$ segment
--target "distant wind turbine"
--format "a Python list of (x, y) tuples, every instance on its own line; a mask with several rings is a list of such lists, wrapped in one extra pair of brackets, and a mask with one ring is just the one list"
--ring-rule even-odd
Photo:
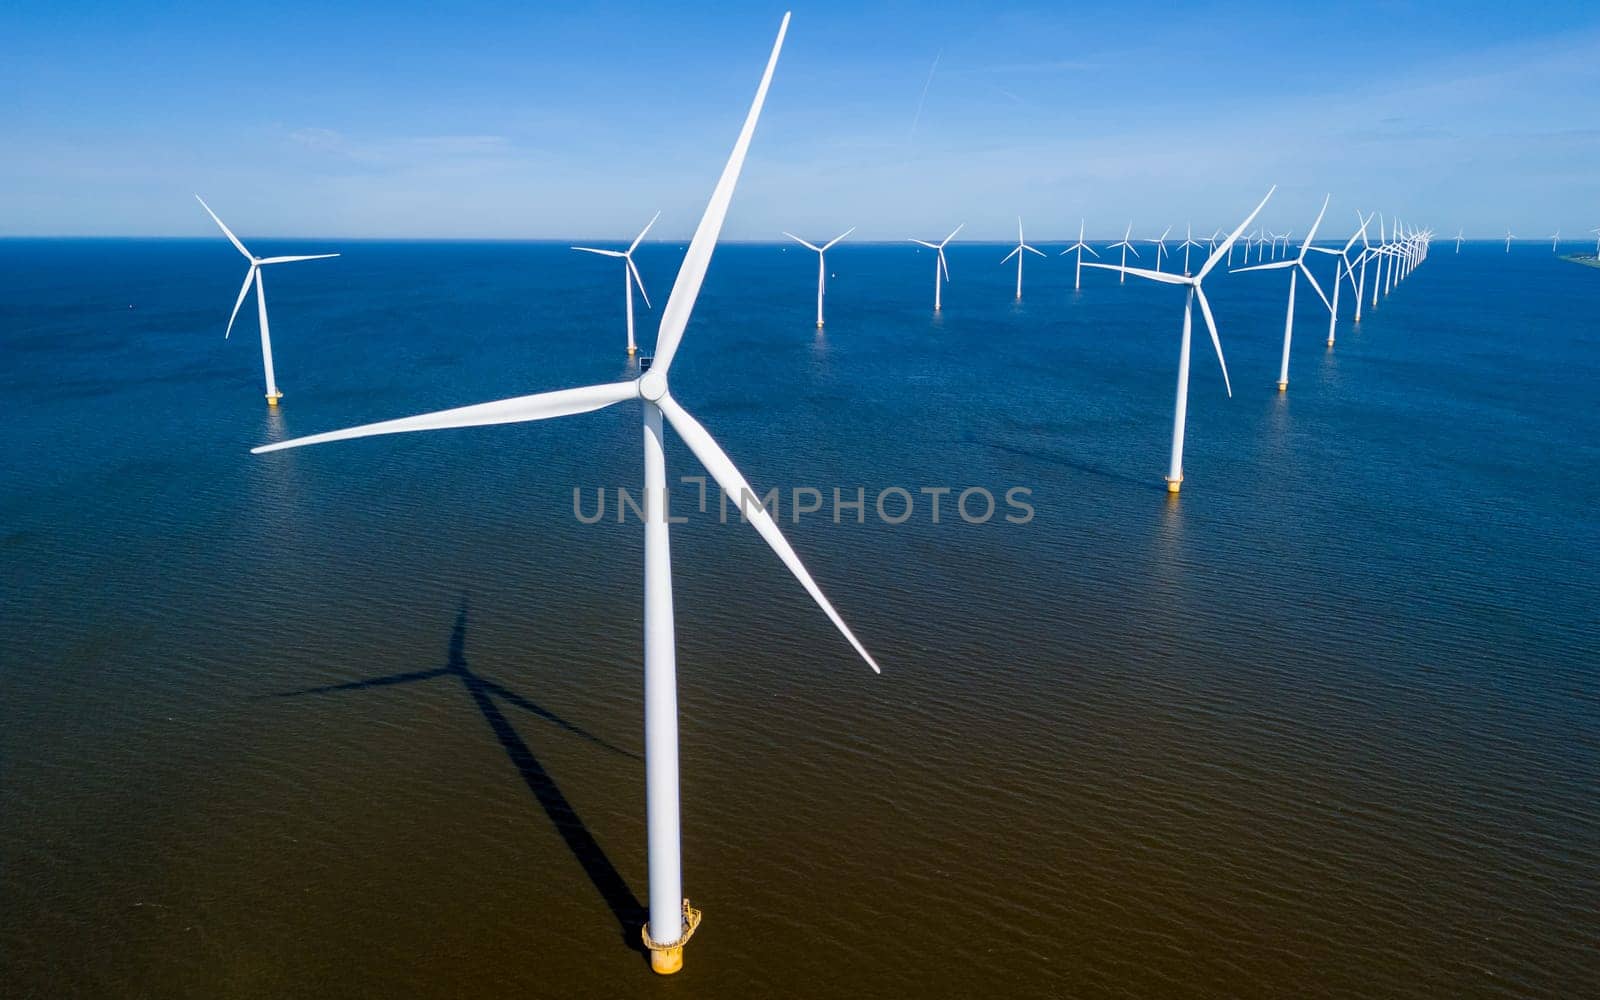
[(627, 330), (627, 353), (631, 356), (636, 354), (635, 330), (633, 300), (633, 286), (635, 282), (647, 308), (651, 306), (638, 270), (631, 256), (660, 215), (659, 210), (641, 231), (626, 251), (619, 251), (578, 246), (571, 247), (576, 251), (586, 252), (613, 258), (621, 258), (624, 262), (624, 274)]
[(1336, 265), (1330, 311), (1330, 322), (1327, 343), (1328, 347), (1334, 347), (1340, 297), (1341, 278), (1348, 279), (1357, 298), (1359, 312), (1359, 293), (1354, 280), (1352, 263), (1349, 256), (1351, 250), (1358, 239), (1365, 240), (1365, 232), (1368, 219), (1364, 220), (1361, 226), (1349, 239), (1341, 250), (1311, 246), (1310, 251), (1334, 256)]
[(1552, 238), (1552, 253), (1558, 252), (1558, 245), (1561, 233), (1558, 227)]
[(1323, 303), (1331, 312), (1332, 306), (1304, 261), (1332, 195), (1326, 198), (1323, 206), (1303, 243), (1298, 256), (1251, 267), (1238, 269), (1235, 273), (1254, 271), (1288, 269), (1291, 276), (1288, 293), (1288, 300), (1280, 375), (1277, 385), (1279, 392), (1287, 391), (1289, 358), (1293, 327), (1296, 285), (1298, 274), (1304, 274)]
[(1157, 238), (1143, 241), (1155, 245), (1155, 270), (1160, 271), (1162, 259), (1167, 253), (1165, 245), (1165, 240), (1172, 230), (1170, 226)]
[(375, 435), (525, 422), (580, 414), (625, 402), (637, 402), (642, 409), (645, 516), (644, 543), (644, 698), (647, 802), (649, 922), (641, 931), (655, 971), (666, 975), (681, 969), (683, 947), (698, 925), (699, 915), (683, 896), (681, 874), (676, 657), (663, 426), (668, 423), (858, 654), (877, 672), (878, 666), (831, 605), (741, 473), (711, 435), (669, 392), (669, 371), (698, 297), (771, 81), (789, 21), (785, 14), (750, 110), (686, 252), (660, 320), (653, 367), (628, 381), (534, 394), (299, 438), (252, 449), (258, 453)]
[(1132, 251), (1135, 257), (1140, 257), (1130, 239), (1131, 235), (1131, 221), (1130, 221), (1123, 240), (1109, 246), (1108, 249), (1122, 249), (1120, 269), (1124, 272), (1119, 278), (1119, 284), (1125, 283), (1126, 261), (1128, 252)]
[(1455, 252), (1458, 256), (1463, 240), (1463, 234), (1464, 230), (1458, 228), (1458, 235), (1455, 239), (1456, 247)]
[[(1204, 245), (1192, 239), (1192, 224), (1186, 224), (1186, 230), (1185, 239), (1181, 246), (1184, 251), (1184, 275), (1190, 274), (1190, 248), (1200, 248)], [(1214, 246), (1214, 235), (1213, 237), (1213, 248)]]
[(271, 349), (269, 325), (260, 268), (268, 265), (336, 257), (340, 254), (325, 254), (260, 258), (253, 256), (197, 193), (196, 198), (231, 243), (250, 263), (225, 332), (225, 340), (231, 336), (231, 328), (253, 283), (255, 288), (264, 371), (266, 398), (270, 406), (277, 406), (282, 395), (277, 386)]
[(1019, 231), (1019, 241), (1017, 247), (1003, 259), (1002, 263), (1009, 261), (1013, 255), (1017, 258), (1016, 300), (1020, 301), (1022, 296), (1023, 256), (1025, 251), (1033, 253), (1042, 257), (1047, 256), (1040, 251), (1026, 244), (1023, 235), (1022, 221), (1019, 215), (1018, 219)]
[(942, 283), (949, 280), (949, 275), (944, 248), (964, 226), (963, 222), (955, 228), (944, 240), (936, 244), (915, 239), (909, 241), (936, 251), (935, 268), (935, 299), (934, 308), (936, 312), (942, 309), (941, 291)]
[(826, 273), (824, 260), (826, 251), (851, 234), (856, 227), (851, 228), (827, 243), (819, 247), (799, 237), (785, 231), (784, 235), (819, 254), (819, 262), (816, 327), (820, 329), (824, 326), (823, 306), (825, 291), (825, 281)]
[(1516, 238), (1508, 227), (1505, 236), (1505, 251), (1508, 255), (1511, 243)]
[(1195, 276), (1182, 276), (1146, 269), (1135, 269), (1091, 262), (1085, 266), (1129, 273), (1154, 281), (1187, 286), (1188, 290), (1184, 309), (1174, 416), (1173, 437), (1168, 474), (1166, 480), (1169, 494), (1179, 493), (1183, 478), (1183, 455), (1191, 349), (1192, 310), (1194, 303), (1198, 301), (1221, 368), (1227, 393), (1231, 397), (1231, 390), (1217, 328), (1202, 286), (1204, 279), (1227, 254), (1230, 248), (1265, 205), (1275, 190), (1275, 185), (1250, 214), (1209, 257)]
[(1062, 251), (1060, 256), (1077, 251), (1077, 262), (1075, 272), (1075, 291), (1081, 290), (1081, 272), (1083, 264), (1082, 257), (1083, 252), (1087, 251), (1098, 259), (1098, 253), (1084, 241), (1084, 220), (1080, 218), (1080, 232), (1077, 242), (1072, 246)]

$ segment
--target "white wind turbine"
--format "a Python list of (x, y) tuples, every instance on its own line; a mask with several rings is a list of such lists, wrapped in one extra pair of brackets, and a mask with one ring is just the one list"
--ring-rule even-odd
[(1463, 238), (1464, 229), (1458, 228), (1458, 235), (1455, 239), (1456, 247), (1455, 252), (1458, 256)]
[(1023, 235), (1022, 220), (1018, 216), (1019, 234), (1019, 241), (1017, 247), (1003, 259), (1002, 263), (1009, 261), (1013, 255), (1017, 258), (1016, 300), (1021, 301), (1022, 295), (1023, 257), (1024, 251), (1033, 253), (1042, 257), (1047, 256), (1040, 251), (1026, 244)]
[(823, 306), (825, 291), (825, 252), (851, 234), (856, 227), (851, 228), (820, 247), (785, 231), (784, 235), (819, 254), (819, 264), (817, 302), (817, 314), (816, 325), (820, 330), (824, 325)]
[(1558, 227), (1552, 238), (1552, 253), (1558, 252), (1558, 245), (1561, 233)]
[(1122, 249), (1121, 262), (1119, 269), (1124, 273), (1119, 276), (1119, 284), (1125, 284), (1127, 254), (1131, 250), (1135, 257), (1140, 257), (1130, 239), (1131, 233), (1131, 220), (1122, 241), (1110, 245), (1107, 249)]
[(1312, 273), (1305, 263), (1305, 259), (1332, 195), (1325, 198), (1324, 205), (1302, 245), (1298, 256), (1255, 266), (1238, 269), (1234, 273), (1269, 270), (1288, 269), (1291, 275), (1289, 286), (1284, 339), (1280, 375), (1277, 385), (1280, 392), (1287, 390), (1289, 357), (1292, 335), (1297, 277), (1303, 272), (1325, 306), (1331, 312), (1332, 306)]
[(1357, 210), (1360, 238), (1364, 249), (1358, 256), (1360, 268), (1356, 289), (1356, 297), (1354, 323), (1359, 325), (1361, 321), (1368, 261), (1377, 255), (1367, 237), (1368, 227), (1373, 218), (1378, 217), (1377, 213), (1363, 218), (1359, 210)]
[(1508, 227), (1505, 236), (1505, 251), (1508, 255), (1511, 243), (1516, 238)]
[(941, 292), (942, 283), (949, 280), (949, 273), (944, 251), (945, 247), (964, 226), (963, 222), (943, 240), (937, 244), (915, 239), (908, 240), (936, 251), (935, 268), (935, 312), (940, 311), (942, 307)]
[(634, 400), (642, 409), (646, 522), (644, 545), (644, 681), (649, 877), (649, 924), (642, 930), (656, 972), (671, 973), (681, 968), (683, 947), (700, 919), (682, 894), (681, 872), (675, 642), (664, 449), (664, 421), (671, 425), (723, 490), (740, 506), (757, 532), (874, 672), (879, 668), (818, 587), (738, 469), (712, 437), (669, 393), (668, 375), (706, 272), (767, 93), (789, 22), (786, 13), (743, 127), (687, 250), (660, 320), (654, 365), (639, 377), (628, 381), (541, 393), (320, 434), (252, 449), (257, 453), (374, 435), (522, 422), (574, 415)]
[(1077, 262), (1075, 272), (1075, 291), (1081, 290), (1081, 272), (1083, 264), (1082, 257), (1083, 252), (1087, 251), (1098, 259), (1098, 253), (1084, 241), (1084, 220), (1080, 219), (1080, 233), (1077, 242), (1072, 246), (1060, 252), (1060, 256), (1077, 251)]
[(1360, 292), (1356, 285), (1352, 263), (1349, 254), (1358, 239), (1365, 241), (1365, 231), (1369, 220), (1363, 220), (1360, 227), (1340, 250), (1312, 246), (1309, 250), (1336, 257), (1336, 268), (1330, 310), (1330, 322), (1327, 346), (1334, 346), (1340, 294), (1341, 276), (1349, 281), (1357, 298), (1357, 311), (1359, 315), (1359, 301)]
[(1597, 238), (1596, 247), (1596, 259), (1600, 261), (1600, 228), (1597, 228), (1590, 231), (1596, 234)]
[(1090, 263), (1084, 266), (1120, 271), (1155, 281), (1187, 286), (1188, 291), (1184, 310), (1175, 405), (1173, 437), (1168, 474), (1166, 478), (1168, 492), (1173, 495), (1179, 492), (1184, 477), (1182, 461), (1186, 419), (1191, 346), (1192, 308), (1197, 298), (1221, 368), (1227, 393), (1231, 399), (1231, 389), (1218, 333), (1210, 307), (1202, 286), (1204, 279), (1224, 257), (1243, 231), (1263, 208), (1275, 190), (1275, 185), (1250, 214), (1207, 259), (1197, 274), (1192, 277), (1139, 268), (1131, 269), (1106, 264)]
[[(1191, 248), (1200, 248), (1204, 245), (1192, 239), (1192, 224), (1186, 224), (1186, 232), (1185, 239), (1181, 246), (1184, 251), (1184, 274), (1190, 274), (1190, 252)], [(1213, 234), (1213, 248), (1214, 246), (1215, 234)]]
[(1160, 272), (1162, 259), (1167, 253), (1165, 245), (1165, 240), (1171, 232), (1170, 225), (1158, 238), (1145, 240), (1143, 241), (1155, 245), (1155, 270)]
[(636, 283), (647, 308), (651, 306), (638, 270), (631, 256), (660, 215), (659, 210), (639, 234), (626, 251), (619, 251), (578, 246), (570, 248), (576, 251), (586, 252), (613, 258), (621, 258), (624, 263), (624, 275), (627, 329), (627, 353), (631, 356), (637, 353), (634, 329), (633, 287)]
[(253, 283), (255, 288), (264, 371), (266, 398), (270, 406), (277, 406), (282, 395), (277, 386), (271, 349), (269, 325), (260, 268), (268, 265), (336, 257), (340, 254), (325, 254), (260, 258), (253, 256), (197, 193), (196, 198), (231, 243), (250, 263), (225, 332), (225, 340), (231, 336), (231, 328)]

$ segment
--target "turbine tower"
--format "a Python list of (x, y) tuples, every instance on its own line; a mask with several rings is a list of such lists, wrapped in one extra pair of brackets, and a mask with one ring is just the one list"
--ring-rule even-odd
[(660, 215), (659, 210), (625, 251), (619, 251), (578, 246), (571, 247), (573, 250), (622, 259), (624, 263), (624, 274), (627, 334), (627, 353), (631, 357), (637, 353), (635, 334), (633, 299), (633, 285), (636, 283), (648, 309), (650, 303), (639, 272), (632, 258), (633, 253)]
[(1192, 311), (1194, 303), (1198, 301), (1221, 368), (1227, 393), (1231, 399), (1231, 389), (1218, 333), (1210, 307), (1202, 286), (1205, 278), (1227, 254), (1232, 245), (1263, 208), (1275, 190), (1275, 185), (1244, 221), (1215, 249), (1195, 276), (1180, 276), (1148, 269), (1131, 269), (1106, 264), (1090, 263), (1084, 266), (1120, 271), (1158, 282), (1187, 286), (1188, 291), (1184, 309), (1174, 416), (1173, 437), (1168, 474), (1166, 480), (1169, 494), (1179, 493), (1183, 479), (1183, 456), (1191, 348)]
[(851, 228), (820, 247), (785, 231), (784, 235), (819, 254), (819, 261), (816, 326), (820, 330), (824, 325), (823, 304), (824, 300), (826, 271), (825, 266), (825, 252), (855, 231), (856, 226)]
[(1026, 244), (1023, 235), (1022, 221), (1019, 215), (1018, 219), (1019, 233), (1019, 241), (1017, 247), (1003, 259), (1002, 263), (1009, 261), (1013, 255), (1017, 258), (1016, 300), (1020, 301), (1022, 297), (1023, 257), (1025, 251), (1033, 253), (1042, 257), (1047, 256), (1040, 251)]
[(240, 309), (253, 284), (256, 295), (266, 397), (269, 406), (277, 406), (282, 395), (276, 383), (271, 347), (267, 308), (265, 304), (261, 268), (268, 265), (338, 257), (339, 254), (324, 254), (260, 258), (253, 256), (197, 193), (196, 198), (230, 242), (250, 263), (225, 332), (225, 340), (231, 336), (231, 330)]
[(637, 400), (642, 411), (645, 492), (644, 589), (644, 682), (649, 880), (649, 922), (641, 931), (655, 971), (668, 975), (681, 969), (683, 948), (698, 925), (699, 915), (682, 895), (679, 810), (678, 727), (675, 642), (663, 428), (669, 424), (859, 655), (877, 672), (877, 665), (821, 591), (739, 470), (708, 432), (669, 393), (669, 372), (699, 293), (770, 85), (790, 18), (786, 13), (747, 117), (688, 248), (660, 319), (654, 366), (630, 381), (540, 393), (319, 434), (252, 449), (257, 453), (375, 435), (523, 422), (574, 415)]

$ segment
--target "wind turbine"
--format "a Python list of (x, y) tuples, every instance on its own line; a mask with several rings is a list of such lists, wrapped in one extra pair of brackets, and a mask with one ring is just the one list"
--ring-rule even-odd
[(1375, 252), (1370, 243), (1367, 236), (1368, 227), (1373, 217), (1378, 217), (1377, 213), (1363, 218), (1359, 210), (1357, 210), (1358, 220), (1360, 224), (1359, 232), (1363, 247), (1363, 251), (1358, 257), (1360, 268), (1359, 277), (1356, 287), (1356, 297), (1354, 323), (1359, 325), (1361, 320), (1368, 260), (1375, 256)]
[(1153, 239), (1148, 239), (1143, 241), (1155, 245), (1155, 270), (1160, 271), (1162, 258), (1167, 252), (1165, 246), (1165, 240), (1171, 231), (1170, 225), (1159, 238)]
[(1340, 250), (1311, 246), (1311, 251), (1336, 257), (1336, 267), (1330, 311), (1330, 322), (1327, 346), (1334, 346), (1340, 294), (1341, 277), (1348, 279), (1357, 298), (1357, 309), (1359, 313), (1359, 291), (1356, 286), (1349, 253), (1358, 239), (1365, 241), (1365, 232), (1368, 220), (1363, 220), (1360, 227)]
[(1597, 237), (1596, 248), (1596, 259), (1600, 261), (1600, 228), (1597, 228), (1590, 231), (1595, 233)]
[(1558, 252), (1557, 248), (1560, 237), (1560, 230), (1558, 228), (1552, 237), (1552, 254)]
[(1126, 260), (1128, 252), (1132, 251), (1135, 257), (1139, 256), (1129, 237), (1131, 236), (1131, 221), (1130, 221), (1123, 240), (1108, 247), (1108, 249), (1122, 249), (1120, 270), (1124, 272), (1119, 278), (1119, 284), (1125, 283)]
[(1168, 475), (1166, 479), (1169, 494), (1178, 494), (1184, 477), (1182, 461), (1186, 418), (1191, 346), (1192, 308), (1197, 298), (1221, 368), (1227, 393), (1231, 399), (1231, 389), (1219, 337), (1211, 310), (1202, 286), (1204, 279), (1224, 257), (1243, 231), (1263, 208), (1275, 190), (1275, 185), (1250, 214), (1208, 258), (1197, 274), (1192, 277), (1139, 268), (1131, 269), (1092, 262), (1084, 266), (1120, 271), (1155, 281), (1187, 286), (1188, 291), (1184, 309), (1174, 416), (1173, 438)]
[(824, 261), (825, 252), (851, 234), (856, 227), (852, 227), (842, 234), (820, 247), (785, 231), (784, 235), (819, 254), (819, 267), (817, 301), (817, 313), (816, 326), (820, 329), (824, 326), (823, 307), (826, 271)]
[(1329, 194), (1302, 246), (1298, 256), (1251, 267), (1242, 268), (1232, 273), (1241, 273), (1249, 271), (1288, 269), (1291, 275), (1289, 287), (1284, 340), (1280, 376), (1277, 385), (1280, 392), (1286, 391), (1288, 380), (1289, 353), (1292, 336), (1297, 275), (1303, 272), (1327, 309), (1332, 310), (1332, 306), (1304, 261), (1331, 198)]
[(1082, 253), (1086, 250), (1098, 259), (1098, 253), (1084, 241), (1084, 220), (1080, 219), (1080, 232), (1077, 242), (1072, 246), (1062, 251), (1060, 256), (1077, 251), (1077, 263), (1075, 271), (1075, 291), (1081, 290), (1081, 270), (1083, 265)]
[(271, 349), (269, 325), (260, 268), (268, 265), (338, 257), (340, 254), (325, 254), (260, 258), (253, 256), (197, 193), (196, 198), (231, 243), (250, 263), (225, 332), (225, 340), (231, 336), (231, 328), (253, 283), (255, 288), (264, 371), (266, 398), (270, 406), (277, 406), (283, 394), (277, 388)]
[[(1190, 248), (1200, 248), (1204, 245), (1192, 239), (1192, 224), (1186, 224), (1186, 233), (1184, 242), (1181, 245), (1184, 251), (1184, 272), (1186, 275), (1190, 273)], [(1214, 246), (1215, 233), (1213, 234), (1213, 248)]]
[(578, 246), (570, 248), (576, 251), (586, 252), (613, 258), (621, 258), (624, 262), (624, 273), (627, 331), (627, 352), (630, 357), (637, 353), (634, 329), (633, 286), (636, 282), (640, 293), (644, 298), (646, 306), (650, 307), (649, 299), (638, 270), (631, 256), (660, 215), (659, 210), (639, 234), (626, 251), (619, 251)]
[(1016, 248), (1002, 260), (1003, 264), (1013, 256), (1017, 256), (1017, 271), (1016, 298), (1019, 302), (1022, 296), (1023, 251), (1031, 252), (1042, 257), (1047, 256), (1040, 251), (1026, 244), (1023, 237), (1022, 221), (1018, 216), (1019, 232), (1019, 242)]
[(944, 252), (944, 248), (964, 226), (963, 222), (955, 228), (944, 240), (936, 244), (920, 240), (912, 239), (910, 241), (925, 247), (936, 250), (935, 271), (935, 312), (940, 311), (942, 307), (941, 298), (941, 283), (949, 280), (948, 268)]
[(1509, 254), (1511, 242), (1516, 238), (1508, 228), (1505, 237), (1505, 253)]
[(664, 422), (668, 422), (860, 656), (877, 672), (876, 663), (830, 604), (738, 469), (709, 433), (670, 395), (668, 376), (713, 253), (771, 81), (790, 20), (786, 12), (743, 127), (688, 248), (660, 320), (654, 366), (633, 380), (536, 394), (356, 427), (259, 447), (255, 453), (383, 434), (523, 422), (580, 414), (627, 401), (638, 401), (642, 409), (645, 493), (644, 588), (644, 681), (649, 877), (649, 923), (641, 930), (656, 972), (669, 975), (681, 968), (683, 947), (698, 925), (699, 915), (682, 895), (681, 873), (675, 643), (664, 446)]

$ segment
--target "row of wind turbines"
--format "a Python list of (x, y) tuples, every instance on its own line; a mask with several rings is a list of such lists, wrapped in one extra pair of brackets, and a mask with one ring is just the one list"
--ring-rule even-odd
[[(1562, 231), (1558, 228), (1551, 236), (1551, 254), (1559, 253)], [(1520, 238), (1513, 234), (1512, 230), (1508, 227), (1504, 235), (1505, 245), (1505, 252), (1509, 255), (1512, 243)], [(1595, 253), (1596, 259), (1600, 259), (1600, 227), (1587, 231), (1595, 235)], [(1460, 230), (1456, 239), (1458, 253), (1463, 238)]]
[[(653, 363), (628, 380), (538, 393), (394, 419), (264, 445), (251, 450), (260, 454), (380, 435), (529, 422), (577, 415), (625, 403), (639, 404), (645, 494), (643, 651), (648, 879), (648, 921), (640, 930), (654, 970), (666, 975), (681, 969), (684, 948), (702, 919), (684, 896), (682, 879), (675, 634), (664, 440), (669, 425), (851, 647), (875, 673), (879, 666), (820, 588), (735, 464), (703, 425), (671, 395), (670, 374), (719, 237), (782, 50), (791, 17), (785, 13), (748, 113), (689, 245), (660, 316)], [(1331, 344), (1341, 281), (1353, 281), (1359, 313), (1369, 267), (1379, 268), (1371, 287), (1375, 307), (1380, 283), (1386, 294), (1426, 258), (1431, 232), (1399, 229), (1374, 244), (1368, 240), (1369, 216), (1340, 251), (1313, 246), (1322, 213), (1292, 258), (1287, 234), (1247, 231), (1272, 196), (1274, 187), (1224, 239), (1214, 234), (1203, 244), (1186, 231), (1183, 274), (1161, 270), (1167, 233), (1158, 239), (1154, 269), (1127, 266), (1127, 254), (1139, 257), (1129, 229), (1111, 248), (1123, 252), (1119, 265), (1083, 260), (1083, 253), (1100, 256), (1082, 236), (1063, 253), (1076, 253), (1077, 281), (1087, 266), (1185, 288), (1168, 490), (1176, 494), (1181, 483), (1193, 309), (1198, 304), (1231, 397), (1222, 344), (1204, 287), (1205, 279), (1242, 249), (1246, 271), (1289, 271), (1289, 300), (1280, 388), (1285, 388), (1296, 284), (1303, 274), (1329, 308)], [(261, 270), (269, 265), (327, 258), (337, 254), (256, 258), (206, 205), (206, 211), (249, 264), (225, 337), (252, 287), (256, 291), (268, 402), (275, 407), (281, 397), (274, 375)], [(635, 288), (650, 303), (633, 255), (654, 222), (654, 218), (624, 251), (579, 246), (576, 250), (623, 261), (629, 354), (637, 353), (631, 297)], [(786, 235), (819, 255), (817, 326), (822, 327), (827, 252), (854, 230), (848, 230), (823, 245)], [(941, 241), (914, 241), (935, 252), (935, 309), (941, 306), (940, 289), (950, 274), (944, 250), (961, 230), (960, 225)], [(1324, 295), (1307, 261), (1311, 252), (1335, 255), (1334, 298)], [(1017, 295), (1022, 292), (1022, 263), (1026, 255), (1046, 256), (1024, 240), (1019, 219), (1018, 245), (1001, 263), (1017, 257)], [(1190, 275), (1191, 253), (1204, 245), (1208, 253), (1197, 271)]]

